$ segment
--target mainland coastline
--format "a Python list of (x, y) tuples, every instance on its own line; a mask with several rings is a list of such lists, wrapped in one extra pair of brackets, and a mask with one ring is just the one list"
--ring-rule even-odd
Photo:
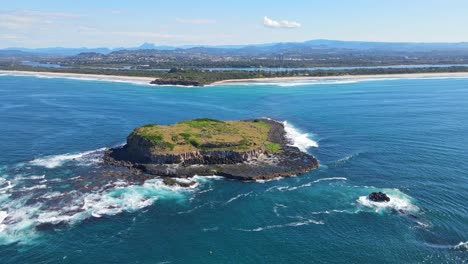
[[(240, 79), (230, 79), (214, 82), (207, 86), (250, 83), (270, 83), (272, 84), (282, 82), (315, 81), (351, 80), (362, 80), (395, 79), (433, 78), (468, 78), (468, 72), (442, 72), (440, 73), (416, 73), (394, 74), (379, 74), (329, 76), (305, 76), (283, 77), (262, 78)], [(76, 73), (46, 72), (38, 71), (0, 70), (0, 75), (32, 76), (48, 78), (64, 78), (98, 81), (124, 82), (151, 85), (151, 82), (155, 82), (155, 77), (144, 77), (117, 75), (92, 74)], [(170, 84), (165, 84), (166, 86), (170, 86)], [(157, 84), (152, 84), (156, 86)]]

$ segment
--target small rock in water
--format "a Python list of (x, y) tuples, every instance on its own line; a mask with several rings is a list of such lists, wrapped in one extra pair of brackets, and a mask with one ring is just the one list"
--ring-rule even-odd
[(368, 197), (371, 201), (378, 202), (389, 202), (390, 200), (390, 199), (385, 193), (381, 192), (372, 192)]
[(173, 178), (167, 177), (166, 176), (163, 180), (163, 182), (165, 185), (172, 186), (177, 185), (181, 187), (190, 187), (196, 184), (196, 182), (194, 181), (181, 181)]

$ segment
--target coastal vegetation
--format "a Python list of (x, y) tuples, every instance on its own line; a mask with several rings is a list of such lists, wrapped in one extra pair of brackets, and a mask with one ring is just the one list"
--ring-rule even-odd
[(295, 70), (273, 71), (266, 71), (258, 70), (254, 71), (230, 70), (217, 71), (191, 68), (186, 69), (178, 68), (162, 71), (155, 71), (131, 69), (115, 69), (93, 68), (52, 68), (27, 66), (20, 63), (0, 62), (0, 70), (32, 71), (37, 72), (44, 72), (67, 73), (90, 74), (111, 75), (135, 77), (150, 77), (156, 80), (153, 84), (174, 84), (200, 86), (209, 84), (225, 80), (248, 79), (256, 79), (282, 77), (328, 77), (368, 75), (393, 74), (434, 73), (447, 73), (468, 72), (468, 67), (464, 66), (436, 67), (414, 68), (365, 68), (343, 69), (315, 70)]

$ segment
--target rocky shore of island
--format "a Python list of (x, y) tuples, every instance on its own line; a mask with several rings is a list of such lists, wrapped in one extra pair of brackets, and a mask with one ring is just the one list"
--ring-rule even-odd
[(239, 180), (260, 180), (291, 176), (305, 173), (318, 167), (318, 161), (310, 154), (300, 151), (297, 147), (291, 146), (291, 142), (286, 136), (286, 132), (283, 123), (268, 119), (258, 119), (251, 122), (264, 122), (269, 126), (268, 135), (268, 141), (281, 146), (281, 151), (272, 151), (260, 146), (247, 150), (224, 149), (219, 146), (212, 148), (204, 148), (194, 151), (178, 153), (160, 153), (151, 151), (152, 143), (143, 137), (132, 133), (127, 139), (127, 143), (122, 147), (110, 149), (104, 154), (104, 163), (109, 166), (123, 166), (137, 170), (142, 173), (156, 176), (182, 178), (196, 176), (209, 176), (216, 175)]

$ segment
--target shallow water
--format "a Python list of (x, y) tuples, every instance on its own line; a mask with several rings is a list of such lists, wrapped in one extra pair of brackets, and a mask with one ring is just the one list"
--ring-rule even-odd
[[(314, 262), (319, 263), (466, 263), (468, 256), (468, 207), (466, 200), (468, 193), (468, 79), (433, 79), (353, 81), (214, 86), (194, 89), (54, 78), (0, 76), (0, 263), (256, 263)], [(259, 117), (267, 117), (287, 122), (289, 135), (296, 146), (316, 156), (321, 164), (319, 169), (298, 177), (246, 183), (216, 177), (195, 179), (199, 184), (193, 188), (168, 188), (158, 179), (136, 182), (120, 177), (118, 171), (109, 176), (100, 169), (101, 156), (105, 148), (121, 145), (134, 127), (148, 123), (166, 124), (197, 117), (238, 120)], [(390, 194), (391, 202), (385, 206), (368, 201), (365, 196), (374, 190)]]

